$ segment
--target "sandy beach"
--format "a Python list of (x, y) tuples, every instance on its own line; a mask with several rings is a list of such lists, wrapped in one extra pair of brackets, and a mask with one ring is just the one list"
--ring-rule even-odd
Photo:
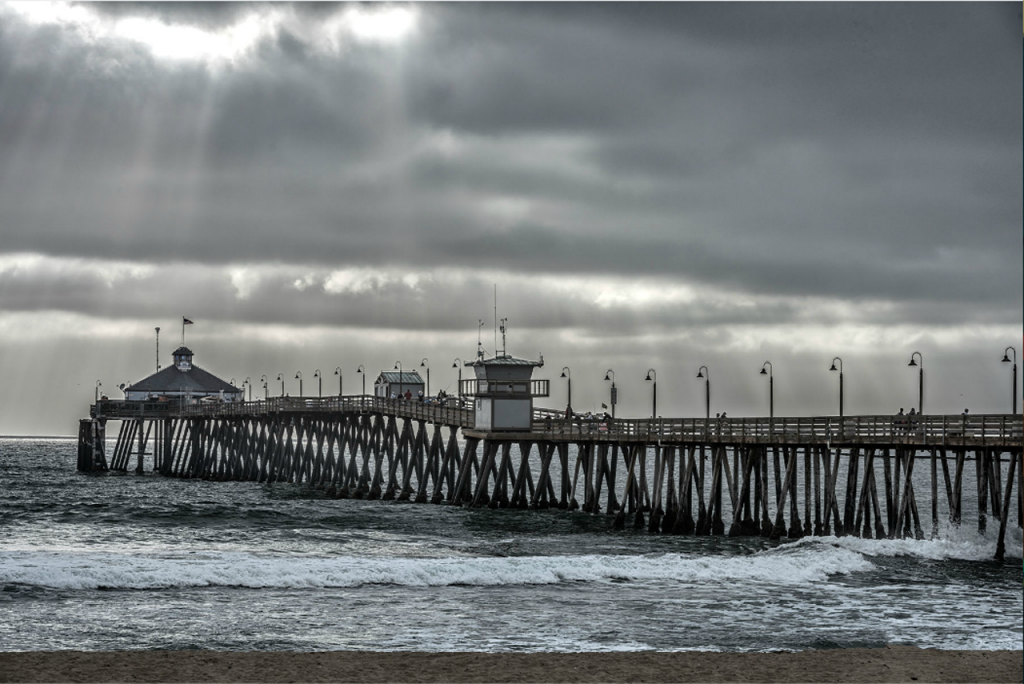
[(770, 653), (654, 652), (561, 654), (366, 652), (269, 653), (265, 652), (142, 651), (120, 652), (32, 652), (0, 653), (0, 682), (1023, 682), (1022, 651), (944, 651), (892, 646), (881, 649), (857, 649)]

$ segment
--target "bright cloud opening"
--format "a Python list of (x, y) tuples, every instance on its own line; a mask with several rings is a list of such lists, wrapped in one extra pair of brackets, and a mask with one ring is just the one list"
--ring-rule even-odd
[(349, 29), (355, 38), (364, 41), (389, 42), (397, 42), (408, 36), (414, 29), (416, 25), (416, 14), (413, 9), (405, 7), (389, 7), (382, 9), (370, 9), (354, 8), (347, 11), (344, 16)]
[(407, 7), (362, 8), (347, 8), (324, 21), (311, 24), (302, 21), (291, 7), (259, 7), (232, 25), (212, 31), (185, 24), (176, 24), (146, 17), (111, 18), (98, 14), (89, 7), (65, 2), (15, 2), (7, 6), (24, 20), (33, 25), (55, 25), (72, 30), (85, 40), (91, 42), (122, 40), (144, 45), (157, 59), (172, 61), (196, 61), (217, 64), (235, 62), (252, 53), (264, 41), (273, 41), (283, 28), (316, 49), (337, 54), (351, 41), (395, 44), (411, 34), (417, 24), (417, 12)]

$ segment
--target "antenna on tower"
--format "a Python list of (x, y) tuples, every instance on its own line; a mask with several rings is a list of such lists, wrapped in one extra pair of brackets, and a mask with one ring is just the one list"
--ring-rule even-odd
[(502, 355), (505, 356), (507, 355), (506, 346), (506, 331), (507, 327), (506, 324), (508, 319), (503, 317), (500, 321), (500, 329), (502, 337)]
[(158, 373), (160, 371), (159, 352), (159, 339), (160, 327), (155, 327), (156, 335), (156, 369)]
[(482, 346), (481, 335), (482, 327), (484, 323), (482, 319), (478, 319), (478, 345), (477, 356), (481, 361), (484, 357), (484, 352)]

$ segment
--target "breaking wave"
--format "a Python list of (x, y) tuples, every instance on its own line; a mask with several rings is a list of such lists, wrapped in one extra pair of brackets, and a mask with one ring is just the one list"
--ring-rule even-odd
[[(974, 529), (949, 527), (940, 531), (940, 535), (933, 539), (918, 540), (910, 539), (867, 539), (849, 536), (839, 537), (818, 537), (801, 539), (794, 544), (801, 547), (810, 547), (823, 544), (850, 550), (869, 557), (915, 557), (938, 561), (947, 560), (987, 561), (993, 559), (996, 548), (996, 532), (990, 529), (986, 536), (980, 536)], [(1021, 531), (1010, 526), (1005, 537), (1005, 558), (1019, 560), (1022, 556), (1022, 538)]]
[(59, 553), (19, 551), (0, 554), (0, 584), (26, 585), (56, 589), (156, 589), (176, 587), (337, 588), (367, 585), (428, 586), (474, 585), (483, 586), (556, 584), (565, 582), (664, 581), (702, 584), (753, 581), (780, 584), (802, 584), (826, 581), (830, 575), (872, 570), (874, 566), (861, 553), (849, 549), (827, 546), (776, 553), (771, 551), (745, 556), (699, 557), (674, 554), (635, 556), (590, 555), (465, 558), (366, 558), (347, 556), (322, 558), (268, 556), (240, 553), (217, 553), (181, 555), (137, 555), (106, 553)]

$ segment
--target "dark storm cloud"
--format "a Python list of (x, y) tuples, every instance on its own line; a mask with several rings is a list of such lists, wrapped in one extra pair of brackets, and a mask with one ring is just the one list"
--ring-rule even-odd
[[(219, 71), (189, 62), (167, 64), (130, 41), (92, 41), (52, 27), (32, 27), (9, 15), (0, 25), (0, 220), (5, 251), (196, 263), (284, 262), (322, 267), (372, 265), (385, 269), (474, 265), (540, 274), (659, 275), (763, 294), (968, 304), (976, 311), (1020, 311), (1022, 144), (1021, 44), (1016, 36), (1017, 9), (998, 5), (685, 5), (422, 5), (420, 30), (401, 50), (351, 43), (340, 55), (322, 53), (303, 31), (339, 11), (338, 6), (150, 5), (101, 6), (95, 10), (109, 17), (139, 16), (221, 31), (254, 12), (293, 8), (296, 23), (280, 26), (253, 54)], [(427, 144), (440, 134), (453, 136), (455, 152)], [(504, 202), (524, 207), (508, 217), (492, 208)]]

